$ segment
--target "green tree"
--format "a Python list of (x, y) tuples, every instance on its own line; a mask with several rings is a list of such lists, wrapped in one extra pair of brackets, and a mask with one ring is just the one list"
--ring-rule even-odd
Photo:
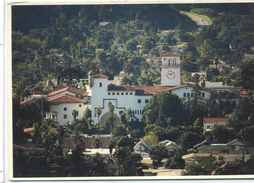
[(137, 50), (138, 41), (134, 38), (135, 39), (129, 39), (126, 44), (126, 46), (127, 50), (133, 51)]
[(211, 156), (210, 157), (201, 159), (201, 160), (192, 161), (192, 162), (186, 165), (185, 169), (186, 171), (186, 175), (211, 175), (212, 171), (216, 169), (216, 161), (215, 157)]
[(155, 145), (157, 146), (153, 146), (150, 153), (149, 153), (151, 158), (156, 165), (157, 163), (158, 167), (161, 163), (162, 159), (167, 158), (171, 155), (169, 153), (165, 146), (159, 145)]
[(120, 124), (120, 120), (118, 116), (114, 113), (114, 106), (110, 101), (109, 105), (108, 103), (109, 111), (103, 115), (100, 119), (100, 125), (103, 130), (107, 133), (112, 133), (112, 131), (116, 126)]
[(203, 136), (201, 134), (194, 132), (190, 131), (186, 131), (188, 132), (183, 133), (180, 140), (180, 143), (183, 150), (186, 150), (201, 142), (203, 140)]
[(216, 141), (218, 143), (226, 143), (230, 141), (235, 138), (235, 134), (234, 130), (228, 128), (223, 126), (216, 126), (214, 130), (212, 132), (213, 137)]
[(185, 123), (189, 118), (188, 110), (185, 107), (182, 102), (178, 97), (178, 96), (167, 93), (161, 93), (163, 94), (156, 95), (151, 102), (151, 103), (147, 105), (144, 111), (144, 115), (143, 117), (144, 121), (146, 124), (153, 123), (157, 124), (160, 126), (165, 127), (175, 125), (179, 125)]
[(239, 83), (243, 88), (247, 89), (254, 90), (253, 83), (254, 81), (252, 76), (254, 76), (254, 59), (250, 59), (252, 60), (247, 60), (247, 61), (242, 63), (240, 67), (240, 70)]
[(247, 127), (246, 127), (240, 130), (239, 135), (241, 139), (251, 145), (254, 145), (254, 139), (253, 141), (254, 137), (254, 125), (252, 125)]
[(173, 156), (168, 159), (164, 165), (166, 168), (173, 169), (183, 169), (185, 165), (185, 161), (182, 158), (183, 153), (179, 150), (177, 150), (174, 155), (175, 156)]
[(230, 124), (237, 132), (245, 127), (252, 125), (254, 111), (253, 110), (253, 100), (251, 97), (247, 97), (240, 100), (239, 103), (235, 109), (230, 119)]

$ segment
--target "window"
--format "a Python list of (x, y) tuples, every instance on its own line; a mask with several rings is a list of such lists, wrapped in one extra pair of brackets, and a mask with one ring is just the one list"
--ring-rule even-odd
[(99, 87), (102, 87), (102, 82), (100, 82), (99, 85)]
[(149, 100), (147, 99), (145, 99), (145, 103), (149, 103)]
[(67, 114), (64, 114), (63, 118), (66, 119), (67, 119)]
[(186, 93), (184, 93), (183, 96), (186, 97)]
[(64, 111), (67, 111), (67, 107), (64, 107)]
[(205, 93), (202, 93), (202, 97), (205, 97)]
[(117, 95), (119, 95), (119, 92), (117, 92)]
[(139, 100), (136, 102), (141, 103), (141, 99), (137, 99)]
[(187, 93), (187, 97), (190, 97), (190, 93)]
[(79, 104), (79, 107), (82, 107), (82, 104)]
[(191, 97), (194, 97), (194, 93), (191, 93)]
[(115, 95), (114, 91), (112, 94), (113, 95)]
[(131, 95), (134, 93), (130, 92), (130, 96)]
[(52, 114), (52, 119), (56, 119), (58, 117), (54, 114)]
[(128, 95), (128, 92), (124, 93), (127, 95)]
[(108, 91), (108, 95), (111, 95), (110, 91), (109, 93)]
[(124, 95), (123, 91), (121, 94), (122, 95)]

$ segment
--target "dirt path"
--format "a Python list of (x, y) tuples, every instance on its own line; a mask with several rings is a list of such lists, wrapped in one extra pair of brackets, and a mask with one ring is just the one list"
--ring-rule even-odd
[(180, 13), (185, 15), (192, 19), (197, 25), (202, 26), (207, 26), (212, 24), (212, 20), (207, 16), (206, 15), (202, 15), (195, 13), (191, 12), (181, 11)]

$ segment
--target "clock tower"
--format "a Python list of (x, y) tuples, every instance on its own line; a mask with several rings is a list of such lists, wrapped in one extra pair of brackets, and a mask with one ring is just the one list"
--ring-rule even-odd
[(180, 66), (180, 56), (176, 55), (169, 55), (165, 56), (162, 56), (161, 59), (161, 85), (174, 86), (179, 86), (181, 83)]

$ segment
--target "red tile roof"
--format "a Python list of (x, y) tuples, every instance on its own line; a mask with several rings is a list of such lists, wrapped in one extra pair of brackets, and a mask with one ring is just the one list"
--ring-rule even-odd
[(224, 123), (228, 122), (228, 118), (222, 117), (204, 117), (203, 119), (203, 123)]
[(179, 56), (179, 54), (171, 52), (163, 52), (163, 54), (162, 52), (160, 56), (163, 57), (175, 57)]
[(241, 89), (240, 92), (240, 96), (242, 97), (249, 96), (249, 90), (245, 89)]
[(74, 96), (66, 95), (62, 95), (64, 96), (60, 96), (56, 98), (50, 99), (48, 99), (49, 102), (53, 104), (69, 103), (83, 103), (82, 99)]
[(173, 90), (171, 89), (177, 88), (174, 86), (163, 86), (159, 85), (149, 86), (145, 86), (131, 85), (133, 86), (127, 85), (122, 85), (118, 86), (118, 85), (111, 84), (108, 86), (108, 90), (111, 91), (134, 91), (143, 93), (145, 95), (155, 95), (163, 92), (167, 92)]
[(108, 76), (104, 74), (100, 74), (102, 73), (93, 75), (93, 78), (97, 78), (108, 79)]
[(49, 97), (60, 94), (61, 93), (68, 91), (74, 93), (74, 94), (83, 95), (85, 94), (85, 91), (71, 86), (60, 86), (58, 87), (53, 91), (49, 93), (48, 92), (48, 97)]
[(176, 87), (174, 86), (165, 86), (156, 85), (152, 86), (136, 86), (134, 87), (138, 90), (143, 90), (145, 95), (155, 95), (163, 92), (167, 92), (172, 90), (172, 89)]
[(32, 127), (30, 128), (24, 128), (23, 132), (26, 134), (31, 135), (34, 130), (34, 128)]

